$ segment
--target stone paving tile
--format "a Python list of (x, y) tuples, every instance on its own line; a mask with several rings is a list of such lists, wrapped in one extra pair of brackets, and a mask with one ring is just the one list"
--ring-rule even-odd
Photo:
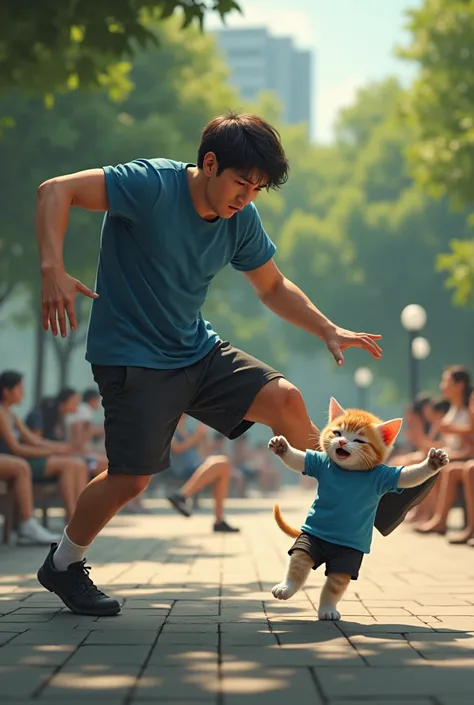
[[(270, 591), (284, 573), (290, 541), (276, 528), (272, 516), (273, 500), (250, 499), (229, 502), (229, 519), (235, 506), (242, 532), (239, 536), (216, 536), (210, 532), (211, 514), (208, 504), (188, 522), (170, 512), (162, 499), (151, 502), (157, 513), (146, 517), (117, 516), (109, 525), (87, 555), (95, 582), (124, 603), (120, 616), (99, 619), (71, 614), (56, 597), (40, 588), (34, 576), (45, 549), (0, 547), (0, 699), (5, 705), (54, 702), (78, 705), (153, 703), (180, 705), (287, 705), (297, 698), (300, 705), (415, 705), (471, 705), (474, 688), (474, 561), (467, 561), (473, 549), (449, 546), (443, 538), (416, 536), (404, 525), (386, 539), (375, 533), (372, 553), (366, 558), (359, 581), (353, 581), (341, 605), (342, 620), (337, 623), (317, 621), (317, 607), (324, 578), (323, 571), (312, 572), (307, 586), (287, 602), (276, 601)], [(279, 500), (289, 522), (298, 522), (307, 508), (307, 496), (286, 493)]]
[(158, 632), (153, 631), (135, 630), (126, 630), (120, 631), (115, 629), (113, 630), (92, 630), (88, 635), (81, 631), (83, 645), (101, 645), (105, 646), (112, 645), (126, 645), (130, 646), (141, 645), (151, 645), (157, 638)]
[(354, 697), (364, 698), (385, 696), (389, 694), (396, 697), (437, 696), (446, 693), (468, 695), (474, 693), (474, 670), (463, 667), (454, 667), (447, 669), (436, 668), (426, 665), (420, 666), (373, 668), (368, 678), (367, 669), (359, 669), (318, 667), (314, 669), (317, 679), (320, 684), (325, 695), (329, 698)]
[(8, 703), (9, 699), (20, 698), (30, 698), (35, 692), (52, 674), (55, 669), (51, 666), (49, 667), (35, 668), (24, 666), (0, 665), (0, 672), (1, 694), (2, 702)]
[[(329, 705), (362, 705), (362, 701), (365, 705), (433, 705), (434, 703), (433, 699), (429, 698), (403, 699), (383, 698), (377, 697), (376, 699), (360, 701), (360, 699), (329, 699)], [(460, 704), (458, 705), (468, 705), (466, 704)]]
[(310, 670), (303, 668), (267, 668), (262, 672), (257, 669), (253, 670), (246, 669), (242, 670), (237, 666), (233, 672), (228, 668), (222, 680), (223, 705), (248, 705), (253, 702), (259, 705), (287, 705), (292, 702), (305, 703), (311, 703), (311, 705), (323, 705), (323, 701), (319, 694)]
[(40, 644), (32, 645), (17, 645), (9, 644), (0, 650), (0, 666), (7, 666), (12, 665), (28, 667), (29, 666), (61, 666), (69, 659), (76, 649), (75, 645)]
[(41, 693), (43, 699), (57, 700), (65, 703), (72, 699), (83, 698), (83, 702), (89, 704), (89, 697), (115, 702), (117, 698), (128, 696), (135, 684), (140, 670), (140, 666), (122, 665), (115, 665), (111, 666), (99, 664), (91, 666), (78, 666), (70, 668), (66, 665), (61, 671), (53, 676)]
[(176, 667), (164, 666), (150, 663), (141, 674), (133, 694), (134, 699), (141, 699), (145, 698), (157, 700), (163, 698), (190, 699), (207, 698), (218, 693), (220, 685), (217, 661), (207, 661), (187, 662), (186, 666)]
[(115, 666), (122, 665), (143, 665), (151, 649), (150, 645), (133, 645), (133, 649), (128, 645), (107, 645), (107, 649), (101, 645), (86, 645), (79, 646), (68, 662), (68, 668), (70, 668), (99, 665)]
[(242, 671), (246, 667), (250, 670), (257, 665), (259, 668), (293, 666), (299, 667), (306, 666), (326, 665), (358, 667), (366, 667), (365, 662), (357, 651), (349, 646), (346, 650), (329, 650), (325, 652), (304, 648), (282, 649), (277, 644), (256, 648), (245, 646), (231, 646), (223, 648), (222, 657), (224, 674), (229, 666), (242, 665)]

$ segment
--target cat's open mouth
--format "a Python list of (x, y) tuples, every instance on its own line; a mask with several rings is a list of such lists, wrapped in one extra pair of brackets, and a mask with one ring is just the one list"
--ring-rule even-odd
[(347, 459), (350, 455), (350, 453), (344, 449), (342, 448), (337, 448), (335, 452), (336, 452), (337, 457), (341, 459)]

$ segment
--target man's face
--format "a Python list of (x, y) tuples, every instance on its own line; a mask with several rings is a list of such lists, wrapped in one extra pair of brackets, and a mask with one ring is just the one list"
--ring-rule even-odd
[(218, 164), (214, 154), (209, 152), (204, 159), (204, 172), (208, 178), (206, 194), (207, 200), (218, 217), (228, 219), (255, 199), (266, 185), (266, 177), (255, 172), (247, 173), (231, 168), (225, 169), (221, 174), (217, 175)]

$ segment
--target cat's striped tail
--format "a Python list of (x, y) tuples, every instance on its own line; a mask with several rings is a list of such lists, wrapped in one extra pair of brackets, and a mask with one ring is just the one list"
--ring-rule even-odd
[(292, 527), (285, 522), (283, 518), (280, 510), (279, 505), (274, 505), (273, 515), (275, 520), (279, 527), (284, 533), (293, 538), (297, 538), (302, 532), (297, 529)]

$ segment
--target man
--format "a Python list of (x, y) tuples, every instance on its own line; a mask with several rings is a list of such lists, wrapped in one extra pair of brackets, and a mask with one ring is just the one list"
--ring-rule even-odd
[[(280, 187), (288, 178), (288, 164), (277, 131), (258, 116), (231, 114), (213, 119), (203, 130), (196, 165), (162, 159), (138, 160), (123, 165), (93, 169), (48, 180), (39, 187), (36, 221), (41, 266), (43, 326), (65, 337), (67, 320), (75, 331), (74, 296), (78, 292), (94, 299), (89, 327), (86, 356), (103, 399), (108, 470), (92, 480), (86, 488), (58, 546), (54, 545), (38, 572), (39, 581), (76, 613), (96, 615), (117, 614), (120, 604), (97, 589), (84, 566), (85, 550), (120, 508), (147, 487), (151, 475), (168, 467), (170, 443), (178, 421), (184, 412), (233, 440), (255, 423), (267, 424), (275, 435), (284, 435), (292, 446), (304, 450), (318, 431), (310, 421), (301, 393), (277, 371), (221, 340), (200, 314), (211, 280), (227, 263), (243, 273), (263, 303), (282, 318), (322, 339), (338, 364), (343, 365), (343, 350), (353, 346), (364, 348), (377, 360), (382, 353), (375, 341), (382, 336), (353, 332), (339, 327), (326, 318), (295, 284), (286, 279), (273, 261), (275, 247), (264, 230), (253, 202), (261, 190)], [(103, 221), (96, 293), (66, 273), (61, 252), (71, 206), (107, 212)]]

